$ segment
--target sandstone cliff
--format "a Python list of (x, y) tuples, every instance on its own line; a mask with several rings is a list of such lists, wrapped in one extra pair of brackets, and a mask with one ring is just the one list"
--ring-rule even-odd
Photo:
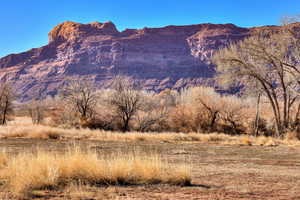
[[(49, 41), (48, 45), (22, 53), (9, 55), (0, 59), (0, 80), (8, 80), (13, 82), (20, 95), (20, 100), (27, 100), (33, 97), (54, 95), (67, 79), (76, 79), (80, 77), (94, 81), (100, 89), (109, 86), (110, 79), (117, 74), (125, 74), (134, 77), (144, 89), (158, 91), (168, 88), (178, 89), (183, 87), (201, 84), (209, 84), (214, 74), (214, 69), (210, 61), (212, 54), (218, 49), (228, 44), (242, 39), (250, 34), (255, 28), (250, 29), (238, 27), (232, 24), (204, 24), (184, 26), (169, 26), (161, 28), (128, 29), (122, 32), (118, 31), (112, 22), (83, 24), (72, 22), (63, 22), (49, 32)], [(277, 27), (265, 27), (265, 29), (273, 29)]]

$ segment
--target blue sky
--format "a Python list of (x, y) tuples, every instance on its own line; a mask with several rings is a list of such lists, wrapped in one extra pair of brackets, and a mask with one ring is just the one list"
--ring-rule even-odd
[(2, 0), (0, 6), (0, 25), (1, 29), (0, 34), (0, 57), (4, 56), (11, 53), (17, 53), (47, 44), (48, 40), (47, 34), (57, 24), (67, 20), (85, 23), (96, 21), (102, 22), (109, 21), (114, 22), (120, 31), (129, 28), (158, 27), (168, 25), (183, 25), (203, 23), (233, 23), (240, 26), (246, 27), (279, 24), (281, 16), (300, 14), (300, 0)]

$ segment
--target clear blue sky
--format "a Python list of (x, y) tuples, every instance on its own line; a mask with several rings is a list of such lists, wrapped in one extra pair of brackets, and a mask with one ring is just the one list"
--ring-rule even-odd
[(120, 31), (129, 28), (158, 27), (168, 25), (183, 25), (203, 23), (233, 23), (237, 25), (247, 27), (265, 25), (278, 24), (281, 17), (287, 15), (295, 15), (300, 13), (300, 0), (2, 0), (0, 6), (0, 25), (1, 29), (0, 34), (0, 57), (4, 56), (11, 53), (17, 53), (47, 44), (48, 41), (47, 34), (54, 26), (66, 20), (87, 23), (95, 21), (103, 22), (110, 21), (114, 22)]

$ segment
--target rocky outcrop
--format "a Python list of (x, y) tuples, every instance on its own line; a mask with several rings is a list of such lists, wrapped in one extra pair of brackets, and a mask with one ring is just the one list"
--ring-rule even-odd
[(68, 21), (61, 24), (57, 25), (54, 29), (50, 31), (48, 35), (49, 37), (49, 43), (54, 42), (52, 41), (64, 40), (62, 41), (81, 39), (79, 38), (98, 35), (115, 35), (119, 33), (115, 26), (112, 22), (107, 22), (103, 23), (95, 22), (87, 24), (82, 24)]
[[(204, 24), (184, 26), (169, 26), (161, 28), (128, 29), (122, 32), (118, 31), (112, 22), (83, 24), (72, 22), (63, 22), (49, 32), (49, 44), (23, 53), (9, 55), (0, 59), (0, 79), (12, 81), (20, 94), (20, 100), (26, 100), (36, 97), (44, 97), (48, 95), (55, 95), (60, 87), (69, 79), (85, 78), (94, 81), (99, 88), (105, 88), (109, 86), (110, 79), (117, 74), (124, 74), (134, 77), (144, 89), (158, 91), (168, 88), (179, 89), (183, 87), (202, 84), (211, 84), (215, 72), (214, 67), (211, 63), (211, 57), (216, 50), (232, 42), (239, 41), (260, 28), (241, 28), (231, 24)], [(275, 29), (278, 27), (266, 27), (263, 29)]]

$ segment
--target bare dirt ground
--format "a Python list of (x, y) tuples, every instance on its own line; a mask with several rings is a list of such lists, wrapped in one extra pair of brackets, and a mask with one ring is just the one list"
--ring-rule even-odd
[[(75, 143), (85, 148), (95, 149), (100, 153), (108, 154), (114, 151), (126, 151), (134, 149), (140, 149), (144, 151), (160, 151), (166, 159), (170, 159), (174, 162), (189, 162), (192, 167), (192, 186), (178, 187), (180, 186), (158, 185), (126, 186), (95, 187), (74, 185), (69, 187), (62, 191), (34, 191), (34, 195), (28, 199), (141, 199), (200, 199), (216, 200), (231, 199), (265, 199), (288, 200), (300, 200), (300, 147), (278, 146), (272, 147), (210, 144), (190, 143), (126, 142), (105, 142), (82, 140), (75, 141), (65, 140), (45, 140), (23, 139), (6, 139), (0, 141), (0, 148), (12, 154), (21, 152), (32, 151), (39, 149), (62, 152), (71, 145)], [(1, 191), (1, 199), (10, 199), (9, 193)]]

